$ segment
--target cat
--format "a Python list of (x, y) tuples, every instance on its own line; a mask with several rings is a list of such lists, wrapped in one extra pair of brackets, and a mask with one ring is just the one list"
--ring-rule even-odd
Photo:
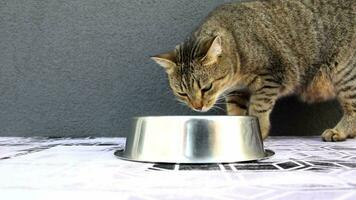
[(256, 116), (259, 120), (262, 137), (266, 138), (270, 129), (270, 121), (269, 117), (277, 99), (286, 95), (299, 94), (302, 99), (309, 103), (323, 101), (335, 98), (339, 101), (344, 113), (339, 123), (334, 128), (325, 130), (322, 135), (323, 141), (342, 141), (356, 136), (356, 7), (356, 0), (262, 0), (258, 1), (239, 2), (223, 4), (210, 13), (202, 23), (185, 42), (179, 45), (173, 51), (150, 57), (164, 68), (168, 75), (169, 84), (177, 98), (196, 111), (205, 112), (212, 108), (221, 97), (226, 99), (227, 115), (247, 115)]

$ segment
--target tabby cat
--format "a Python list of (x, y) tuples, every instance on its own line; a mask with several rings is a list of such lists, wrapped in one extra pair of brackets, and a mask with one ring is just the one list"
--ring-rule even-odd
[(258, 117), (263, 138), (267, 138), (270, 127), (269, 116), (277, 99), (283, 96), (293, 94), (300, 94), (301, 98), (307, 102), (315, 102), (337, 98), (343, 108), (344, 114), (340, 122), (332, 129), (327, 129), (322, 135), (323, 141), (341, 141), (356, 136), (356, 0), (263, 0), (225, 4), (215, 9), (186, 41), (176, 47), (174, 51), (151, 57), (159, 64), (166, 69), (169, 79), (170, 86), (178, 98), (194, 110), (204, 112), (212, 108), (220, 97), (225, 97), (228, 115), (249, 115)]

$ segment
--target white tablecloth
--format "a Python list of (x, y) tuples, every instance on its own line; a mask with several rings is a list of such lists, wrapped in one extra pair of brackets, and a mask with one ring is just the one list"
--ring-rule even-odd
[(132, 200), (141, 199), (145, 200), (158, 199), (191, 199), (195, 200), (204, 199), (234, 200), (239, 199), (286, 199), (290, 200), (299, 199), (323, 199), (356, 200), (356, 140), (352, 139), (339, 143), (326, 143), (315, 137), (273, 137), (268, 139), (265, 144), (266, 148), (271, 149), (277, 153), (272, 158), (257, 162), (225, 164), (199, 165), (171, 165), (139, 163), (125, 161), (118, 159), (113, 155), (114, 151), (124, 147), (125, 138), (89, 138), (81, 139), (59, 138), (21, 138), (1, 137), (0, 142), (0, 200), (25, 199), (99, 199)]

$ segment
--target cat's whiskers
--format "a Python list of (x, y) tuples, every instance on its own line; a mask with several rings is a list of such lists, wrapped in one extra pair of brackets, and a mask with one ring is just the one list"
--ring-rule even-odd
[(178, 102), (178, 104), (184, 106), (185, 107), (187, 105), (181, 102)]
[(237, 96), (239, 95), (228, 93), (230, 94), (222, 94), (222, 95), (224, 98)]
[(215, 106), (211, 107), (222, 111), (225, 112), (225, 110), (224, 109), (220, 107), (215, 104), (213, 105)]

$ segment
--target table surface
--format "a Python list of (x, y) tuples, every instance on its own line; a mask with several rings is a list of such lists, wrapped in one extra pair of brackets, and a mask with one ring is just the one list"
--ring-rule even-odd
[(140, 199), (146, 200), (157, 199), (212, 199), (232, 200), (241, 199), (286, 199), (290, 200), (299, 199), (323, 199), (356, 200), (356, 140), (352, 139), (339, 143), (324, 143), (317, 137), (271, 137), (265, 143), (266, 148), (271, 149), (277, 153), (273, 157), (259, 162), (236, 163), (228, 164), (193, 165), (135, 163), (118, 159), (113, 155), (114, 151), (124, 147), (125, 139), (121, 138), (27, 138), (1, 137), (0, 142), (0, 191), (1, 199), (55, 199), (72, 198), (129, 200)]

